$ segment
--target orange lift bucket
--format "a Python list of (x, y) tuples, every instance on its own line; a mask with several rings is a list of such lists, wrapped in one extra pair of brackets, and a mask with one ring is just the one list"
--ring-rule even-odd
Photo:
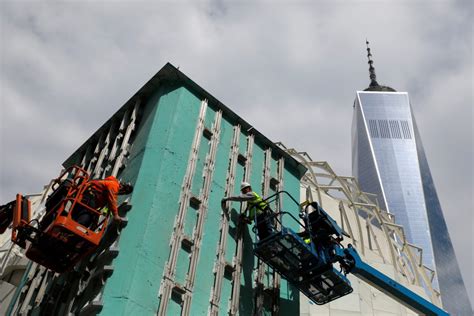
[[(31, 202), (18, 193), (16, 200), (13, 217), (13, 225), (12, 240), (21, 247), (26, 249), (26, 256), (31, 260), (56, 272), (61, 273), (70, 270), (82, 259), (96, 250), (107, 228), (108, 218), (95, 209), (83, 202), (83, 195), (87, 187), (88, 175), (85, 170), (74, 165), (63, 172), (53, 185), (53, 191), (46, 202), (46, 213), (36, 226), (31, 225)], [(74, 219), (78, 212), (87, 213), (94, 219), (89, 227), (83, 226)]]

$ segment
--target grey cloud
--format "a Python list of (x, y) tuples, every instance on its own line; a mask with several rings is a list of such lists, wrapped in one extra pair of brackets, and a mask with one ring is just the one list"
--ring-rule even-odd
[(350, 5), (345, 2), (236, 2), (214, 1), (153, 3), (149, 2), (48, 2), (44, 3), (3, 1), (0, 5), (1, 63), (0, 143), (1, 147), (0, 201), (6, 201), (18, 191), (35, 192), (59, 171), (61, 162), (73, 151), (168, 60), (274, 141), (282, 140), (286, 145), (308, 151), (315, 160), (327, 160), (339, 174), (350, 175), (350, 131), (355, 91), (364, 89), (369, 83), (364, 39), (371, 41), (378, 81), (399, 90), (409, 92), (427, 155), (470, 296), (473, 301), (472, 239), (465, 238), (467, 230), (472, 233), (472, 148), (472, 5), (468, 2), (362, 2)]

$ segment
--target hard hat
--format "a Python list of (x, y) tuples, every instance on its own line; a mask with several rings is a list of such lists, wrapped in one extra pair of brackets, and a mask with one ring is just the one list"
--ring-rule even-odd
[(241, 185), (240, 189), (241, 191), (248, 187), (252, 187), (251, 186), (248, 182), (242, 182)]

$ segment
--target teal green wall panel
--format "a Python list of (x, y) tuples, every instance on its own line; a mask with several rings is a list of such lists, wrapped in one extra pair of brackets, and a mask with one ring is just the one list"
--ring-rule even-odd
[(242, 269), (239, 307), (239, 311), (240, 315), (252, 315), (253, 311), (254, 301), (254, 296), (253, 283), (254, 277), (253, 270), (255, 266), (257, 259), (253, 255), (253, 239), (253, 233), (251, 229), (251, 226), (247, 225), (244, 229), (243, 234), (243, 246)]
[(246, 156), (247, 150), (247, 137), (248, 135), (243, 131), (242, 130), (239, 136), (239, 153), (243, 155), (244, 156)]
[[(140, 167), (131, 202), (133, 206), (127, 228), (123, 230), (120, 242), (120, 255), (114, 260), (115, 272), (108, 281), (104, 293), (104, 308), (101, 314), (106, 315), (129, 315), (124, 312), (135, 306), (140, 306), (145, 310), (156, 311), (158, 306), (158, 292), (165, 262), (168, 258), (169, 250), (169, 239), (171, 235), (181, 187), (181, 182), (185, 172), (192, 140), (194, 135), (199, 110), (199, 106), (187, 91), (181, 87), (161, 95), (156, 106), (156, 113), (145, 146), (144, 158)], [(133, 151), (140, 151), (144, 148), (136, 148), (134, 143)], [(114, 303), (108, 303), (108, 299), (113, 299)]]
[[(232, 262), (233, 256), (235, 255), (237, 243), (236, 237), (237, 229), (238, 217), (240, 213), (241, 208), (240, 203), (236, 202), (230, 202), (230, 210), (229, 233), (229, 237), (227, 241), (227, 245), (225, 253), (225, 260), (228, 262)], [(240, 184), (243, 180), (244, 173), (244, 169), (242, 165), (237, 164), (236, 168), (235, 177), (234, 195), (240, 194), (239, 187), (240, 189)], [(242, 143), (239, 144), (242, 146)], [(245, 141), (244, 147), (246, 143)]]
[[(169, 242), (178, 208), (182, 183), (187, 166), (200, 108), (201, 100), (184, 88), (162, 88), (151, 100), (147, 106), (148, 115), (134, 145), (129, 165), (123, 175), (138, 173), (132, 200), (133, 207), (128, 226), (123, 232), (120, 242), (121, 254), (114, 262), (116, 270), (107, 283), (104, 293), (105, 304), (102, 315), (135, 313), (148, 314), (156, 312), (160, 303), (158, 295), (164, 267), (169, 255)], [(208, 313), (210, 296), (214, 281), (212, 271), (214, 267), (219, 236), (219, 226), (221, 213), (220, 200), (224, 196), (234, 128), (230, 122), (222, 120), (220, 134), (204, 228), (191, 306), (191, 315), (202, 315)], [(253, 314), (255, 294), (253, 287), (254, 273), (257, 263), (252, 251), (255, 236), (251, 226), (244, 226), (243, 231), (243, 251), (240, 287), (239, 314), (248, 315)], [(203, 174), (210, 147), (210, 140), (203, 136), (200, 142), (191, 189), (193, 195), (200, 196), (203, 185)], [(250, 182), (255, 191), (262, 195), (263, 172), (265, 160), (265, 149), (256, 142), (253, 147), (250, 174)], [(240, 203), (232, 202), (228, 236), (224, 259), (231, 263), (236, 252), (236, 235)], [(181, 248), (178, 253), (175, 275), (175, 281), (184, 284), (189, 271), (189, 252)], [(298, 296), (282, 279), (281, 296), (285, 312), (298, 312)], [(226, 313), (232, 290), (232, 280), (224, 276), (221, 292), (220, 313)], [(184, 233), (191, 238), (198, 218), (197, 210), (189, 206), (185, 214)], [(284, 171), (285, 189), (291, 192), (295, 197), (299, 197), (299, 181), (294, 172)], [(240, 184), (244, 178), (245, 168), (242, 163), (237, 163), (235, 175), (234, 195), (240, 194)], [(180, 301), (172, 299), (168, 302), (167, 315), (177, 315), (181, 313)], [(212, 129), (216, 112), (212, 107), (208, 107), (205, 116), (205, 128)], [(246, 156), (248, 145), (247, 134), (239, 133), (239, 154)], [(277, 162), (273, 158), (270, 163), (270, 176), (277, 178)], [(267, 269), (264, 283), (269, 287), (273, 281), (271, 269)], [(283, 198), (285, 207), (292, 205), (287, 198)], [(272, 303), (265, 302), (267, 314)], [(297, 208), (292, 208), (291, 213), (297, 212)]]
[(180, 303), (175, 301), (172, 298), (168, 304), (168, 307), (166, 315), (181, 315), (182, 308), (181, 307)]
[[(255, 241), (255, 234), (252, 230), (253, 225), (246, 225), (243, 234), (243, 256), (242, 263), (243, 261), (240, 295), (239, 311), (241, 315), (251, 315), (254, 308), (254, 298), (255, 292), (253, 288), (253, 271), (256, 266), (257, 259), (253, 256), (253, 244)], [(263, 171), (264, 167), (265, 157), (264, 150), (257, 144), (253, 144), (252, 156), (249, 182), (256, 193), (262, 196)]]
[(213, 271), (220, 232), (219, 232), (222, 209), (221, 208), (221, 200), (225, 193), (225, 185), (229, 164), (231, 143), (233, 135), (233, 126), (228, 122), (224, 120), (221, 122), (219, 144), (216, 155), (214, 172), (212, 181), (212, 185), (204, 228), (204, 232), (202, 240), (202, 246), (200, 258), (197, 268), (197, 273), (195, 283), (195, 288), (191, 308), (191, 315), (206, 315), (209, 308), (209, 301), (214, 281)]
[[(195, 196), (199, 196), (203, 185), (203, 172), (206, 159), (208, 153), (210, 148), (209, 140), (206, 137), (202, 137), (201, 140), (197, 159), (195, 174), (191, 188), (192, 192)], [(209, 108), (207, 112), (209, 114)]]
[[(159, 291), (165, 265), (170, 255), (169, 243), (179, 205), (180, 196), (200, 110), (201, 100), (185, 88), (164, 86), (151, 98), (146, 107), (143, 121), (134, 143), (128, 164), (121, 177), (135, 181), (135, 189), (131, 201), (133, 207), (130, 213), (128, 226), (123, 230), (120, 242), (120, 254), (113, 262), (115, 271), (106, 284), (103, 295), (104, 305), (101, 315), (155, 314), (160, 304)], [(224, 196), (234, 130), (234, 123), (222, 118), (219, 141), (216, 154), (210, 193), (204, 223), (201, 248), (198, 260), (190, 310), (190, 315), (207, 315), (214, 279), (214, 270), (221, 217), (220, 199)], [(240, 284), (239, 315), (252, 315), (254, 308), (255, 293), (253, 287), (257, 261), (252, 252), (254, 237), (251, 224), (243, 228), (243, 252)], [(210, 150), (210, 140), (202, 135), (200, 142), (191, 189), (192, 194), (197, 197), (202, 193), (206, 160)], [(265, 161), (265, 147), (256, 142), (253, 146), (250, 174), (250, 182), (255, 191), (262, 195), (263, 172)], [(230, 205), (230, 217), (225, 255), (226, 262), (232, 263), (236, 253), (238, 216), (241, 211), (241, 204), (233, 201)], [(175, 272), (175, 281), (184, 284), (189, 272), (190, 252), (180, 247)], [(285, 312), (293, 313), (299, 310), (298, 295), (282, 280), (281, 296)], [(232, 292), (232, 280), (227, 274), (222, 281), (221, 296), (219, 308), (220, 314), (227, 314)], [(295, 197), (299, 198), (299, 179), (295, 170), (285, 170), (284, 177), (285, 189), (291, 192)], [(191, 238), (198, 218), (198, 211), (188, 205), (184, 222), (184, 234)], [(234, 195), (240, 194), (240, 184), (244, 178), (245, 168), (242, 163), (237, 163), (235, 171)], [(206, 111), (204, 126), (211, 131), (216, 117), (216, 109), (210, 105)], [(181, 315), (181, 303), (173, 298), (168, 301), (167, 315)], [(239, 134), (239, 154), (247, 156), (248, 136), (244, 131)], [(270, 165), (270, 176), (277, 178), (278, 164), (273, 156)], [(269, 287), (273, 282), (272, 270), (267, 269), (263, 282)], [(267, 314), (272, 302), (265, 301)], [(284, 198), (284, 207), (293, 205)], [(291, 212), (298, 212), (296, 207)]]
[[(286, 191), (298, 202), (300, 198), (300, 180), (291, 172), (286, 169), (284, 171), (284, 186)], [(296, 204), (288, 195), (284, 194), (282, 196), (283, 209), (288, 212), (289, 212), (297, 219), (299, 219), (298, 214), (299, 216), (299, 209), (298, 204)], [(285, 215), (284, 222), (285, 226), (289, 227), (296, 231), (299, 231), (299, 227), (298, 223), (289, 217)]]
[[(135, 185), (132, 196), (119, 197), (119, 203), (130, 197), (132, 208), (127, 214), (128, 222), (114, 246), (91, 259), (88, 268), (93, 265), (88, 277), (76, 282), (85, 265), (77, 265), (77, 271), (53, 278), (45, 293), (46, 300), (35, 307), (34, 313), (42, 312), (45, 305), (54, 306), (55, 312), (44, 314), (96, 314), (91, 308), (101, 308), (99, 315), (156, 315), (159, 309), (165, 309), (164, 315), (207, 315), (210, 309), (221, 315), (228, 315), (230, 307), (243, 316), (254, 314), (256, 295), (254, 288), (258, 262), (253, 253), (254, 233), (251, 225), (239, 226), (239, 215), (242, 211), (241, 202), (228, 202), (229, 223), (222, 220), (221, 200), (225, 194), (240, 195), (240, 182), (247, 178), (254, 190), (263, 196), (265, 167), (267, 148), (271, 148), (272, 154), (269, 165), (270, 177), (277, 179), (283, 177), (284, 189), (298, 199), (303, 168), (242, 119), (169, 64), (141, 89), (67, 160), (64, 165), (80, 164), (93, 171), (94, 177), (106, 176), (119, 169), (118, 177)], [(299, 311), (299, 292), (285, 281), (281, 279), (280, 298), (280, 315), (297, 315)], [(283, 210), (298, 216), (298, 207), (287, 197), (283, 196)], [(261, 282), (267, 287), (273, 287), (273, 270), (267, 267)], [(231, 169), (232, 147), (234, 140), (238, 143), (239, 160)], [(265, 294), (263, 315), (271, 315), (272, 298)], [(220, 282), (220, 291), (211, 307), (210, 301), (215, 285)], [(58, 295), (56, 286), (64, 283), (75, 284), (69, 289), (62, 289)], [(280, 154), (285, 160), (283, 175), (278, 175)], [(31, 287), (27, 291), (33, 302), (39, 290)], [(200, 114), (206, 103), (202, 100), (209, 101), (201, 126)], [(238, 243), (243, 242), (242, 257), (237, 257)], [(226, 239), (225, 247), (221, 242), (221, 226)], [(111, 265), (114, 271), (110, 275), (103, 265)], [(192, 197), (199, 199), (200, 205), (191, 205)], [(286, 221), (286, 225), (298, 230), (297, 224)], [(32, 283), (43, 284), (40, 274), (34, 274), (39, 277)], [(265, 195), (270, 195), (276, 191), (271, 187)], [(208, 162), (214, 163), (213, 169), (208, 169)], [(198, 145), (197, 152), (192, 152), (193, 145)], [(225, 261), (225, 266), (218, 264), (218, 259)], [(204, 127), (204, 132), (197, 130), (197, 126)], [(105, 286), (96, 286), (105, 279)], [(225, 192), (228, 187), (233, 187), (232, 192)], [(234, 183), (227, 183), (230, 175)], [(217, 131), (214, 124), (220, 121)], [(182, 220), (175, 226), (177, 217)], [(191, 156), (195, 164), (189, 164)], [(106, 237), (115, 238), (113, 233)], [(195, 138), (199, 144), (192, 144)], [(202, 231), (197, 226), (202, 223)]]
[[(281, 315), (299, 315), (299, 292), (295, 287), (288, 283), (285, 279), (281, 279), (280, 296), (280, 311)], [(300, 196), (300, 179), (292, 169), (285, 168), (284, 173), (284, 188), (298, 203)], [(298, 220), (299, 209), (297, 205), (285, 194), (283, 197), (283, 209), (288, 212), (290, 212)], [(286, 227), (289, 227), (299, 232), (299, 227), (297, 223), (291, 219), (287, 218), (283, 222)]]

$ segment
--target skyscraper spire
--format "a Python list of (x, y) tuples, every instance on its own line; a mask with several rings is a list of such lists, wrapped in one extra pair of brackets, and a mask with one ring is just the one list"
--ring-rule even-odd
[(367, 39), (366, 40), (367, 49), (368, 55), (367, 53), (369, 67), (370, 79), (371, 81), (369, 86), (371, 87), (375, 87), (379, 86), (379, 85), (376, 80), (375, 68), (373, 66), (373, 60), (371, 59), (372, 55), (370, 51), (369, 43)]
[(376, 80), (375, 68), (373, 66), (373, 60), (371, 59), (372, 55), (370, 49), (368, 40), (366, 38), (367, 52), (368, 62), (369, 66), (370, 82), (370, 86), (363, 91), (381, 91), (392, 92), (396, 92), (396, 90), (388, 86), (381, 85), (380, 86)]

